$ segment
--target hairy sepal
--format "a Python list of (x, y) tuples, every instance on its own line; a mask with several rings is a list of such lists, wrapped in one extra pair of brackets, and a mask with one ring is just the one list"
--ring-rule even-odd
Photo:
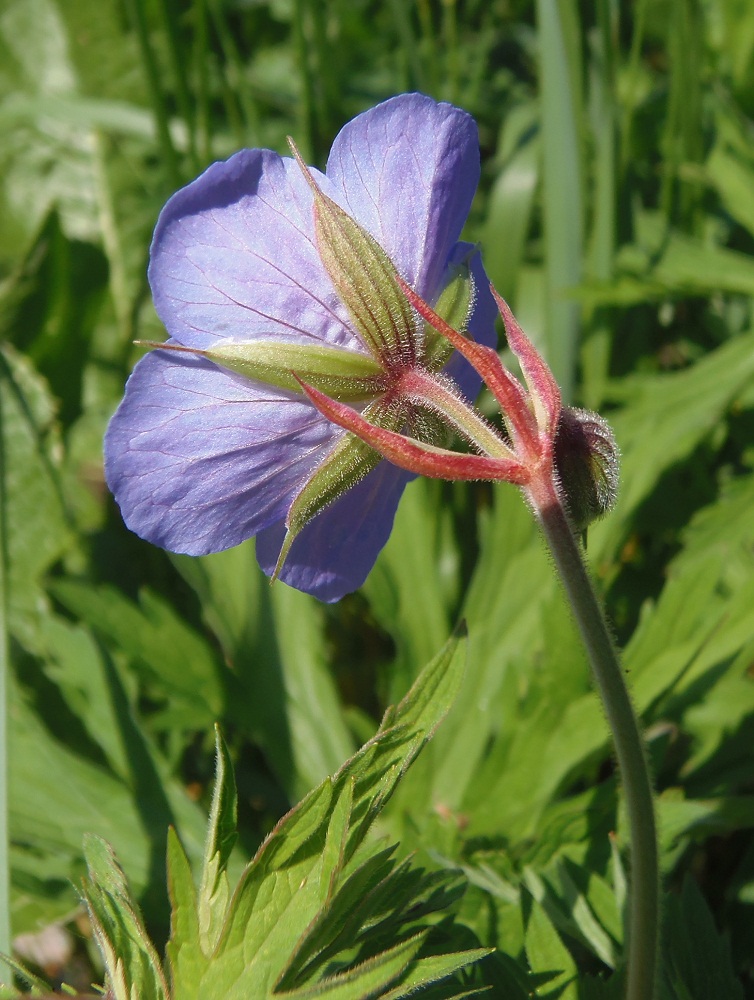
[(527, 456), (536, 455), (539, 449), (538, 430), (533, 413), (529, 409), (527, 397), (522, 385), (508, 371), (493, 348), (475, 342), (467, 338), (426, 302), (405, 282), (399, 278), (401, 288), (412, 306), (427, 323), (471, 364), (498, 402), (517, 449)]
[[(474, 307), (476, 295), (475, 286), (467, 264), (463, 263), (452, 267), (452, 276), (435, 303), (434, 311), (452, 328), (464, 335)], [(424, 363), (429, 370), (436, 372), (443, 368), (453, 353), (453, 345), (430, 323), (425, 321), (424, 336)]]
[(273, 340), (258, 340), (250, 342), (224, 341), (209, 349), (201, 350), (168, 342), (136, 341), (141, 345), (154, 349), (190, 354), (205, 358), (220, 366), (250, 379), (272, 386), (301, 394), (301, 385), (292, 372), (300, 373), (301, 378), (339, 400), (355, 402), (370, 400), (380, 391), (383, 368), (368, 355), (337, 347), (290, 343)]
[(365, 345), (374, 357), (384, 362), (399, 358), (404, 362), (415, 362), (418, 352), (417, 331), (412, 311), (399, 286), (395, 267), (383, 249), (371, 235), (335, 202), (321, 191), (309, 169), (301, 158), (293, 142), (289, 140), (293, 153), (313, 192), (315, 233), (320, 258)]
[(316, 408), (326, 417), (333, 422), (357, 435), (395, 465), (419, 475), (450, 480), (475, 480), (506, 481), (522, 486), (530, 481), (530, 473), (520, 462), (506, 458), (495, 458), (484, 455), (464, 454), (433, 446), (373, 424), (361, 414), (344, 404), (329, 398), (317, 390), (302, 383), (304, 390)]
[[(327, 507), (359, 482), (378, 465), (383, 456), (360, 438), (352, 434), (346, 434), (340, 438), (302, 487), (290, 506), (286, 520), (287, 531), (271, 581), (278, 578), (294, 540), (307, 524)], [(371, 424), (390, 429), (398, 429), (406, 419), (406, 408), (396, 402), (390, 404), (377, 400), (365, 409), (364, 414)]]

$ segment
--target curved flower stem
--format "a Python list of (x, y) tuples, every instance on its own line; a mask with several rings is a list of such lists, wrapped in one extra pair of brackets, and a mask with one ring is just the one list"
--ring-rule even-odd
[(627, 977), (626, 1000), (651, 1000), (654, 996), (658, 948), (659, 866), (653, 792), (643, 740), (614, 645), (551, 471), (543, 470), (524, 490), (535, 512), (553, 556), (581, 634), (612, 733), (626, 800), (630, 832), (631, 871), (629, 905), (630, 909), (626, 954)]

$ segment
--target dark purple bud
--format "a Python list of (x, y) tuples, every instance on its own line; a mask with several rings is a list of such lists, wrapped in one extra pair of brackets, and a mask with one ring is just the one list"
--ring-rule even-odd
[(612, 508), (616, 500), (619, 477), (619, 451), (611, 429), (605, 420), (596, 413), (576, 408), (564, 407), (561, 411), (555, 443), (555, 463), (566, 503), (575, 529), (581, 531)]

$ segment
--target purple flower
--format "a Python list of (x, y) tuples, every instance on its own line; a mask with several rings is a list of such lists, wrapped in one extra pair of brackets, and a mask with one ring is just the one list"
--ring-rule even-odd
[[(474, 247), (458, 242), (479, 177), (478, 138), (473, 118), (457, 108), (414, 93), (393, 98), (355, 118), (336, 137), (324, 175), (312, 170), (308, 177), (296, 162), (268, 150), (244, 150), (213, 166), (171, 198), (160, 215), (152, 242), (149, 275), (156, 309), (169, 334), (168, 349), (154, 351), (138, 362), (105, 437), (106, 477), (127, 525), (143, 538), (172, 551), (198, 555), (223, 550), (256, 535), (258, 560), (266, 573), (273, 574), (286, 533), (286, 519), (306, 483), (315, 483), (314, 516), (303, 517), (279, 575), (286, 583), (332, 602), (361, 585), (389, 535), (397, 506), (410, 475), (384, 460), (355, 458), (346, 493), (337, 487), (334, 449), (343, 448), (346, 433), (321, 415), (289, 375), (303, 357), (336, 358), (348, 368), (343, 392), (360, 410), (372, 404), (380, 420), (411, 424), (413, 412), (392, 403), (401, 371), (437, 372), (448, 356), (430, 358), (433, 341), (416, 313), (403, 333), (371, 344), (345, 287), (350, 279), (323, 233), (316, 206), (333, 205), (373, 238), (388, 264), (427, 301), (434, 304), (457, 277), (463, 261), (474, 276), (475, 296), (466, 298), (465, 326), (478, 342), (494, 343), (494, 306)], [(280, 354), (278, 369), (247, 368), (228, 361), (229, 352), (248, 348)], [(474, 396), (481, 380), (458, 355), (446, 367), (466, 395)]]

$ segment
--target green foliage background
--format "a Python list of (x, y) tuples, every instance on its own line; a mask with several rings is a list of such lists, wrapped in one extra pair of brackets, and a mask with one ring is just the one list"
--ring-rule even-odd
[[(239, 840), (227, 861), (232, 882), (282, 815), (373, 736), (386, 705), (399, 701), (463, 616), (470, 630), (464, 680), (449, 716), (382, 811), (374, 828), (418, 869), (452, 875), (458, 883), (428, 941), (454, 951), (495, 947), (496, 953), (424, 994), (443, 998), (486, 984), (494, 997), (617, 997), (625, 881), (623, 816), (606, 728), (571, 621), (528, 511), (513, 488), (416, 482), (406, 491), (391, 539), (362, 591), (329, 608), (265, 579), (257, 569), (251, 544), (203, 560), (171, 556), (128, 534), (102, 481), (101, 436), (139, 351), (132, 340), (163, 338), (145, 283), (151, 228), (166, 197), (211, 162), (247, 145), (284, 150), (290, 133), (309, 161), (322, 166), (334, 134), (354, 114), (395, 93), (416, 88), (465, 107), (479, 120), (484, 175), (466, 235), (481, 242), (489, 275), (545, 351), (570, 398), (609, 417), (622, 451), (622, 485), (616, 511), (589, 532), (589, 557), (621, 644), (656, 772), (666, 889), (661, 1000), (754, 997), (754, 9), (748, 0), (640, 0), (630, 5), (541, 0), (0, 0), (0, 511), (7, 656), (10, 860), (13, 934), (77, 918), (86, 833), (105, 838), (115, 850), (159, 949), (168, 935), (165, 853), (168, 825), (174, 825), (190, 862), (200, 865), (214, 769), (214, 721), (226, 736), (238, 788)], [(101, 978), (97, 955), (78, 924), (76, 943)]]

